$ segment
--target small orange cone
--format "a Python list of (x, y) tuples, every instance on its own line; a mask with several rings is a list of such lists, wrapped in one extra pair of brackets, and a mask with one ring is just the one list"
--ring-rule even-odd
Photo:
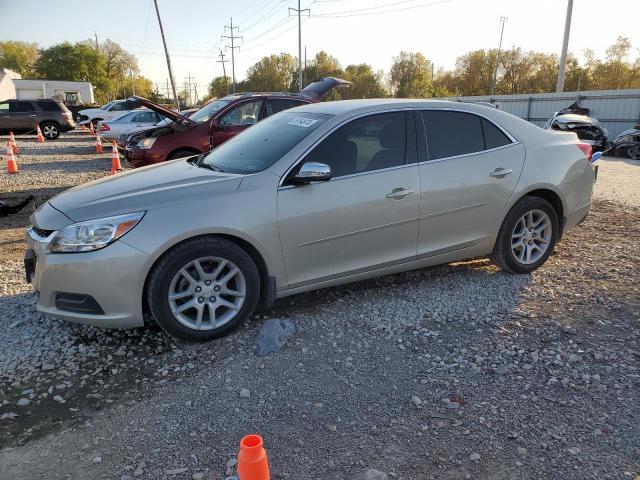
[(269, 467), (266, 451), (263, 447), (263, 439), (258, 435), (253, 434), (243, 437), (240, 442), (240, 450), (237, 458), (238, 464), (238, 472), (239, 480), (270, 480)]
[(13, 151), (14, 155), (18, 155), (19, 153), (19, 149), (16, 142), (13, 132), (10, 132), (10, 137), (9, 141)]
[(112, 159), (111, 170), (110, 175), (115, 175), (117, 171), (122, 170), (122, 167), (120, 161), (119, 155), (116, 144), (117, 143), (113, 142), (112, 147)]
[(38, 124), (37, 126), (37, 139), (38, 143), (44, 143), (45, 140), (42, 133), (40, 128)]
[(18, 169), (17, 164), (12, 147), (9, 145), (7, 145), (6, 158), (7, 156), (7, 171), (9, 174), (13, 174), (18, 173)]
[(102, 142), (100, 136), (99, 132), (97, 132), (96, 139), (96, 143), (95, 145), (97, 154), (102, 154), (103, 152)]
[(93, 124), (94, 123), (90, 122), (89, 127), (89, 131), (90, 135), (95, 135), (94, 126), (93, 128)]

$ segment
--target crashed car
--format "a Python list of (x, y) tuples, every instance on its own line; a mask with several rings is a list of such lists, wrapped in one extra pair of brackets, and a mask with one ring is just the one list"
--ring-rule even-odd
[(547, 121), (543, 128), (548, 129), (576, 133), (579, 139), (584, 142), (592, 145), (593, 151), (604, 151), (607, 147), (607, 138), (608, 134), (607, 130), (600, 126), (598, 120), (587, 115), (571, 113), (556, 113), (552, 118)]
[(622, 132), (613, 139), (610, 145), (610, 150), (614, 155), (621, 156), (626, 156), (635, 160), (640, 160), (640, 124), (633, 128)]
[(263, 119), (281, 111), (302, 105), (318, 102), (328, 92), (336, 86), (347, 86), (350, 82), (332, 77), (325, 77), (314, 81), (298, 93), (279, 92), (245, 93), (229, 95), (209, 103), (188, 117), (140, 97), (132, 97), (131, 99), (164, 116), (170, 118), (173, 122), (145, 130), (119, 141), (129, 166), (138, 167), (190, 156), (207, 152)]

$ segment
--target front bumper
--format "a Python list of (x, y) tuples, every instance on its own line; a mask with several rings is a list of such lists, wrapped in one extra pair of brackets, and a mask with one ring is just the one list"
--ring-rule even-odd
[[(141, 276), (148, 258), (146, 254), (119, 240), (104, 248), (93, 252), (73, 253), (50, 253), (49, 244), (55, 232), (45, 238), (40, 236), (30, 228), (27, 232), (28, 251), (25, 257), (25, 271), (35, 290), (39, 293), (37, 304), (38, 311), (77, 323), (93, 325), (106, 328), (135, 328), (143, 325), (142, 302), (142, 292), (144, 280)], [(87, 308), (87, 301), (95, 301), (98, 307), (92, 310)], [(73, 307), (74, 299), (81, 299), (79, 306)], [(102, 313), (86, 313), (90, 311)]]

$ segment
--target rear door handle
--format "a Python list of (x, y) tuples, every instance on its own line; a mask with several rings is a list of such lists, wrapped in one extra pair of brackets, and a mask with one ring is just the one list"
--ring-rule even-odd
[(513, 169), (496, 168), (493, 172), (490, 173), (490, 177), (495, 177), (500, 178), (512, 173), (513, 173)]
[(413, 193), (415, 191), (412, 189), (396, 188), (386, 195), (387, 198), (394, 199), (401, 199)]

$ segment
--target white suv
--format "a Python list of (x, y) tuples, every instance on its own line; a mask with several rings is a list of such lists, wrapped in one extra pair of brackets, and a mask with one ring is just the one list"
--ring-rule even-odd
[(125, 112), (133, 110), (142, 106), (131, 100), (114, 100), (98, 108), (93, 108), (81, 110), (78, 113), (76, 121), (79, 126), (93, 123), (95, 128), (98, 121), (105, 120), (110, 120), (120, 115)]

